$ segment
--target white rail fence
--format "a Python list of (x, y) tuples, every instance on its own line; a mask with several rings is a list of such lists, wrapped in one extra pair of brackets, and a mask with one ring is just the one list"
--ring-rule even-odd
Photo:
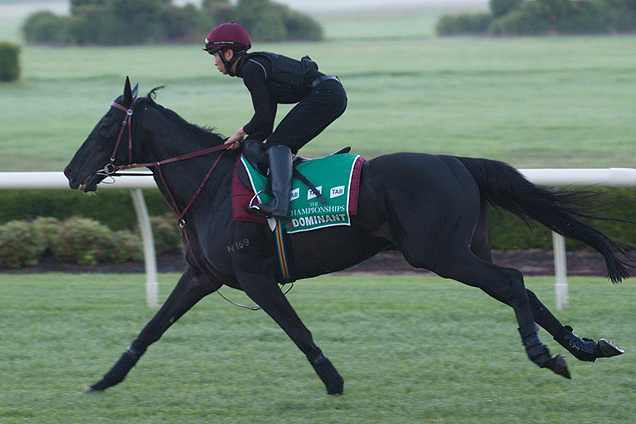
[[(114, 184), (101, 184), (99, 189), (130, 189), (140, 228), (143, 244), (146, 275), (146, 297), (148, 306), (154, 309), (158, 304), (157, 273), (156, 258), (153, 235), (142, 189), (157, 188), (149, 172), (147, 176), (125, 177), (119, 177)], [(612, 168), (604, 169), (595, 168), (591, 169), (520, 169), (521, 173), (534, 184), (549, 186), (593, 186), (626, 187), (636, 186), (636, 169), (628, 168)], [(68, 189), (68, 181), (61, 172), (0, 172), (0, 189), (17, 190), (40, 189)], [(556, 306), (558, 310), (566, 308), (568, 300), (567, 271), (565, 241), (561, 236), (553, 233), (554, 258), (555, 262), (555, 294)]]
[[(148, 212), (142, 190), (146, 188), (158, 189), (150, 173), (146, 176), (124, 177), (117, 178), (114, 184), (101, 184), (99, 189), (130, 189), (134, 207), (136, 212), (142, 239), (146, 277), (146, 299), (148, 307), (153, 308), (158, 307), (158, 294), (157, 267), (154, 240)], [(37, 189), (69, 189), (68, 181), (62, 172), (0, 172), (0, 189), (20, 190)]]

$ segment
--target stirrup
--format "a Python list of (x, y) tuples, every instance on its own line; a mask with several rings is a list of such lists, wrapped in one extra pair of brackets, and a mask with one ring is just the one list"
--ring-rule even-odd
[(267, 210), (266, 207), (269, 207), (269, 203), (267, 204), (254, 204), (249, 207), (249, 212), (259, 215), (268, 219), (274, 219), (283, 220), (287, 219), (288, 212), (284, 215), (277, 215), (275, 210)]
[(248, 205), (248, 212), (249, 212), (253, 214), (261, 216), (268, 219), (272, 217), (272, 215), (267, 213), (260, 207), (263, 204), (259, 203), (255, 203), (255, 201), (258, 197), (260, 194), (265, 193), (265, 190), (260, 190), (252, 197)]
[(248, 205), (248, 209), (253, 210), (260, 210), (257, 206), (261, 203), (257, 203), (255, 204), (254, 202), (258, 197), (261, 194), (266, 193), (265, 190), (261, 190), (255, 193), (255, 194), (251, 199)]

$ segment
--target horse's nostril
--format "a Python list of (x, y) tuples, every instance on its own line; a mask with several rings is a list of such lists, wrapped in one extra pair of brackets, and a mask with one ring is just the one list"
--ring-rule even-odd
[(65, 176), (70, 177), (73, 175), (73, 171), (69, 168), (67, 167), (64, 171)]

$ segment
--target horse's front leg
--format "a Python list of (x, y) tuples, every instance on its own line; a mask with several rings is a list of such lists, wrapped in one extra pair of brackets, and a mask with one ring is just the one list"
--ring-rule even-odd
[[(270, 268), (264, 263), (257, 260), (251, 260), (249, 268), (262, 270), (258, 272), (251, 272), (245, 269), (237, 270), (237, 277), (242, 288), (248, 296), (262, 308), (285, 332), (305, 355), (324, 384), (328, 394), (343, 394), (344, 380), (330, 361), (315, 344), (311, 333), (303, 323), (279, 287), (275, 278), (262, 271)], [(258, 266), (260, 262), (262, 267)]]
[(148, 323), (133, 342), (126, 350), (109, 372), (104, 375), (103, 379), (91, 386), (85, 391), (89, 393), (102, 391), (121, 382), (151, 344), (159, 340), (166, 330), (201, 299), (216, 290), (205, 277), (201, 277), (199, 272), (190, 267), (182, 276), (168, 299), (156, 314)]

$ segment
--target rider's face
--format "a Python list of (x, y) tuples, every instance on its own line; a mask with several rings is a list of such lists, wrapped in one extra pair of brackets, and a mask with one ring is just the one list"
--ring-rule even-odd
[(226, 71), (225, 66), (220, 56), (221, 52), (219, 51), (214, 53), (215, 63), (215, 65), (219, 71), (223, 74), (227, 74), (227, 69)]
[(223, 74), (228, 74), (228, 71), (225, 66), (221, 57), (221, 54), (224, 54), (227, 61), (231, 60), (233, 56), (233, 51), (229, 49), (228, 49), (224, 51), (222, 50), (214, 53), (215, 63), (215, 65), (219, 71)]

